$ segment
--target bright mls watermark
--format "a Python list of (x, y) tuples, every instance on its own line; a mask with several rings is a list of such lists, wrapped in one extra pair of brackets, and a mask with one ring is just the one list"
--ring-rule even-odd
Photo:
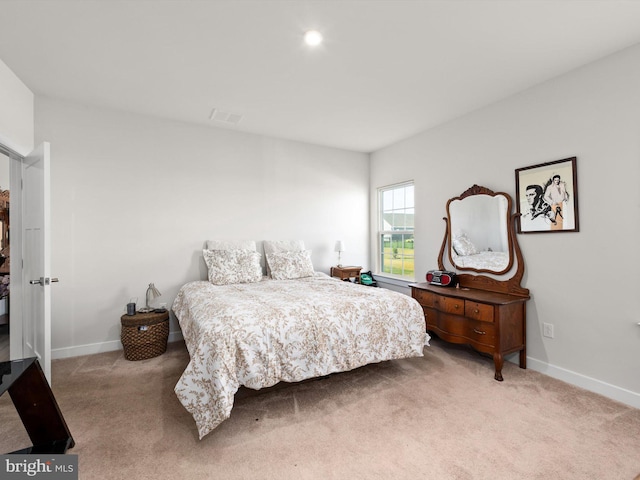
[(60, 480), (78, 480), (78, 455), (68, 455), (10, 454), (8, 455), (0, 455), (0, 478), (5, 479), (37, 479)]

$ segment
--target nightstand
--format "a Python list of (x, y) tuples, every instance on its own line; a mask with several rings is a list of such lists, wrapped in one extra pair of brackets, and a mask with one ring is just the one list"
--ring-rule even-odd
[(122, 315), (121, 320), (122, 327), (121, 334), (121, 339), (124, 349), (124, 355), (127, 360), (141, 360), (155, 357), (165, 352), (166, 350), (169, 331), (169, 312), (166, 310), (162, 312), (137, 313), (134, 315)]
[(330, 268), (330, 276), (340, 278), (341, 280), (348, 281), (352, 278), (354, 278), (356, 283), (360, 283), (360, 274), (362, 267), (360, 266), (336, 266)]

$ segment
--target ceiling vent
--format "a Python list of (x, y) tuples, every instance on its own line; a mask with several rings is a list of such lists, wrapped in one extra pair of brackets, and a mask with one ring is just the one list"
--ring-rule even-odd
[(218, 122), (234, 125), (236, 125), (242, 120), (243, 116), (239, 114), (228, 112), (222, 111), (216, 108), (214, 108), (211, 112), (209, 119)]

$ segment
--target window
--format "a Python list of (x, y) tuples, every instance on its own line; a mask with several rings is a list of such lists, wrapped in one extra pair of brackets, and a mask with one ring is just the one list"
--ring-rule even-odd
[(412, 181), (400, 184), (379, 188), (378, 193), (379, 217), (378, 223), (379, 239), (378, 245), (379, 265), (379, 273), (386, 274), (409, 280), (414, 280), (414, 185)]

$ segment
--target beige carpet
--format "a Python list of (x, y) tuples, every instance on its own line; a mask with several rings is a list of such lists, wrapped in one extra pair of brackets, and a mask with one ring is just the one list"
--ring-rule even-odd
[[(171, 344), (167, 353), (153, 359), (129, 363), (117, 352), (54, 361), (53, 368), (54, 392), (77, 444), (69, 453), (78, 454), (80, 479), (530, 479), (632, 479), (640, 473), (640, 411), (508, 363), (503, 370), (505, 382), (494, 382), (492, 361), (466, 348), (444, 344), (436, 339), (425, 350), (425, 357), (368, 366), (357, 370), (264, 393), (241, 392), (231, 417), (200, 442), (194, 422), (175, 397), (172, 389), (189, 358), (182, 343)], [(27, 446), (28, 440), (7, 394), (0, 398), (0, 453)]]

